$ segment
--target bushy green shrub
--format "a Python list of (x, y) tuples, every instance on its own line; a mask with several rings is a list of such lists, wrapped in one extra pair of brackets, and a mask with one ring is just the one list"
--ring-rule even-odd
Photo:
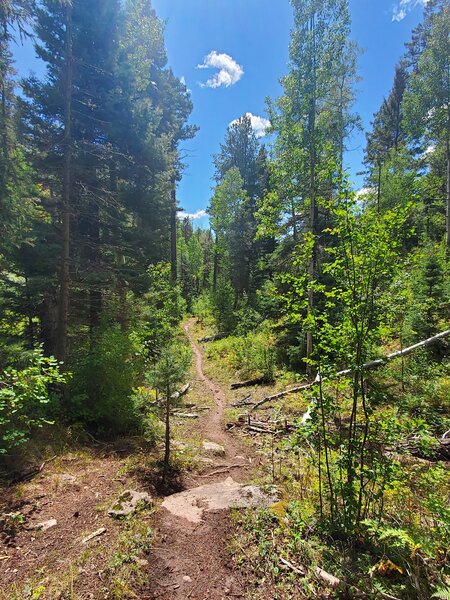
[(213, 313), (213, 309), (211, 295), (209, 292), (203, 292), (199, 297), (194, 300), (192, 307), (192, 311), (199, 321), (205, 326), (213, 326), (215, 323)]
[(143, 347), (146, 357), (153, 361), (157, 359), (161, 348), (165, 346), (172, 338), (174, 329), (182, 319), (186, 309), (186, 303), (182, 296), (180, 286), (174, 284), (171, 277), (170, 265), (166, 263), (159, 263), (150, 267), (148, 271), (149, 281), (149, 290), (144, 296), (141, 306), (141, 312), (138, 325), (136, 329), (135, 334), (139, 342)]
[(143, 363), (139, 356), (139, 348), (129, 332), (121, 330), (120, 326), (106, 324), (98, 330), (91, 349), (86, 348), (74, 369), (74, 381), (70, 388), (70, 405), (72, 414), (68, 415), (71, 420), (80, 421), (104, 434), (118, 434), (127, 433), (139, 427), (139, 423), (132, 401), (132, 392), (143, 369)]
[(234, 313), (235, 301), (233, 288), (230, 281), (220, 278), (217, 284), (216, 289), (211, 292), (212, 313), (219, 332), (225, 334), (229, 334), (233, 332), (236, 326), (236, 317)]
[(158, 414), (157, 397), (156, 390), (143, 386), (134, 390), (131, 398), (136, 416), (140, 423), (140, 433), (149, 444), (156, 445), (159, 441), (163, 439), (164, 429), (164, 425)]
[(53, 357), (45, 358), (40, 349), (30, 354), (29, 364), (21, 370), (13, 368), (6, 369), (0, 375), (0, 454), (5, 454), (13, 448), (26, 442), (33, 430), (49, 423), (49, 405), (52, 399), (51, 390), (53, 385), (66, 383), (69, 374), (61, 373), (58, 362)]
[(269, 325), (265, 323), (255, 332), (249, 333), (245, 336), (231, 336), (215, 342), (211, 343), (208, 349), (209, 356), (214, 359), (219, 359), (225, 363), (228, 368), (235, 371), (238, 376), (243, 377), (252, 377), (261, 376), (269, 381), (273, 380), (275, 367), (275, 352), (274, 347), (275, 341)]

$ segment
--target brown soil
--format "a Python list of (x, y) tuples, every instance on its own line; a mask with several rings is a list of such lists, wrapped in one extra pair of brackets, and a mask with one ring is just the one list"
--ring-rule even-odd
[[(144, 513), (138, 518), (154, 530), (154, 547), (141, 563), (138, 584), (139, 592), (117, 596), (111, 592), (111, 582), (105, 569), (114, 552), (120, 551), (120, 536), (127, 522), (113, 520), (107, 516), (107, 509), (123, 489), (148, 490), (154, 497), (161, 496), (156, 474), (144, 466), (147, 455), (143, 453), (130, 456), (138, 466), (134, 472), (124, 468), (126, 455), (116, 448), (102, 448), (67, 455), (47, 463), (41, 472), (29, 482), (0, 490), (0, 514), (20, 512), (26, 521), (12, 529), (4, 528), (0, 538), (0, 600), (32, 597), (23, 593), (24, 584), (31, 582), (31, 591), (44, 587), (45, 593), (33, 597), (49, 600), (63, 599), (156, 598), (163, 600), (194, 599), (214, 600), (245, 596), (247, 583), (233, 564), (228, 548), (233, 527), (228, 510), (204, 513), (202, 523), (192, 523), (161, 508), (156, 514)], [(197, 397), (214, 399), (213, 407), (197, 421), (188, 425), (206, 440), (220, 444), (225, 450), (225, 456), (208, 455), (210, 462), (203, 462), (201, 468), (174, 479), (170, 493), (223, 481), (231, 476), (236, 482), (247, 483), (256, 462), (249, 448), (225, 429), (223, 421), (226, 399), (225, 391), (204, 374), (202, 355), (187, 324), (185, 328), (195, 356), (196, 378), (192, 386)], [(55, 518), (58, 525), (46, 531), (35, 531), (34, 525)], [(87, 544), (81, 543), (84, 537), (103, 527), (107, 531)]]
[[(149, 597), (165, 600), (189, 599), (196, 600), (217, 600), (225, 598), (240, 597), (245, 596), (245, 584), (239, 573), (233, 566), (228, 549), (231, 527), (229, 511), (221, 511), (205, 514), (202, 523), (193, 524), (162, 509), (157, 517), (157, 537), (155, 546), (149, 559), (150, 567), (150, 580)], [(209, 483), (222, 481), (231, 475), (235, 481), (248, 482), (252, 458), (242, 442), (226, 431), (223, 424), (224, 411), (226, 407), (226, 396), (224, 390), (212, 381), (204, 374), (202, 352), (193, 340), (188, 323), (185, 330), (190, 339), (195, 358), (197, 378), (196, 384), (206, 393), (213, 396), (215, 404), (200, 424), (201, 435), (208, 440), (222, 445), (225, 450), (225, 457), (213, 457), (213, 463), (200, 474), (194, 474), (184, 482), (184, 489), (190, 489)], [(241, 463), (246, 466), (231, 469), (227, 472), (228, 467)], [(215, 471), (224, 471), (215, 475)]]
[[(104, 558), (101, 548), (110, 544), (115, 540), (120, 530), (120, 524), (107, 516), (106, 511), (111, 501), (128, 483), (127, 478), (117, 474), (124, 462), (115, 454), (91, 457), (75, 454), (48, 464), (41, 473), (30, 482), (6, 491), (1, 512), (20, 512), (26, 521), (15, 529), (5, 528), (0, 537), (0, 598), (13, 598), (13, 592), (5, 592), (15, 586), (20, 590), (26, 581), (43, 581), (46, 575), (60, 575), (62, 588), (66, 576), (76, 576), (81, 598), (103, 598), (103, 595), (89, 596), (96, 586), (92, 579), (103, 567)], [(92, 554), (84, 573), (69, 574), (77, 558), (87, 548)], [(33, 526), (55, 518), (58, 525), (46, 531), (36, 531)], [(107, 531), (86, 545), (81, 544), (84, 537), (104, 527)], [(90, 591), (83, 595), (81, 591), (83, 587)], [(56, 587), (53, 598), (58, 598)], [(102, 584), (97, 576), (97, 583)]]

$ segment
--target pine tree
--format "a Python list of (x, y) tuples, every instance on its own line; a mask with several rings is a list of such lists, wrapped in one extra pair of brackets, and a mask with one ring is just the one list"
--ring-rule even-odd
[[(322, 229), (326, 226), (323, 222), (324, 212), (321, 208), (321, 198), (330, 198), (336, 191), (335, 182), (342, 180), (342, 164), (346, 138), (357, 121), (350, 112), (353, 96), (352, 88), (356, 79), (355, 46), (349, 42), (350, 20), (347, 0), (293, 0), (295, 25), (292, 35), (290, 50), (290, 72), (282, 81), (284, 94), (271, 108), (271, 119), (274, 130), (278, 132), (278, 138), (275, 144), (275, 156), (276, 184), (282, 180), (277, 190), (281, 201), (278, 210), (291, 215), (294, 242), (298, 240), (299, 230), (308, 234), (313, 241), (307, 267), (309, 280), (308, 291), (308, 315), (312, 315), (315, 303), (313, 285), (318, 273), (319, 250), (318, 239)], [(306, 332), (307, 342), (307, 358), (311, 357), (313, 350), (313, 335), (309, 325)]]
[(407, 82), (407, 73), (404, 63), (396, 66), (393, 86), (388, 98), (384, 100), (378, 112), (375, 114), (371, 133), (366, 135), (367, 139), (367, 143), (365, 155), (365, 163), (371, 166), (370, 180), (376, 177), (377, 195), (378, 206), (380, 205), (382, 169), (385, 162), (388, 160), (391, 150), (398, 151), (400, 144), (404, 143), (406, 139), (406, 134), (403, 124), (403, 113), (402, 104)]
[(414, 55), (413, 67), (405, 97), (404, 106), (406, 127), (412, 139), (418, 140), (422, 139), (426, 144), (437, 144), (442, 146), (445, 154), (446, 176), (446, 194), (446, 245), (450, 252), (450, 7), (447, 2), (436, 1), (427, 6), (424, 23), (410, 50), (410, 55)]

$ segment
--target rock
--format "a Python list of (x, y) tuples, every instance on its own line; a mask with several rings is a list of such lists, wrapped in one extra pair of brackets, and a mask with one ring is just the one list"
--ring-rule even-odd
[(225, 455), (225, 451), (224, 447), (216, 443), (208, 441), (204, 441), (202, 447), (203, 451), (207, 453), (210, 453), (217, 456), (223, 456)]
[(120, 495), (117, 501), (108, 511), (108, 515), (116, 518), (125, 517), (135, 513), (138, 509), (140, 505), (152, 505), (152, 498), (147, 492), (139, 492), (131, 490), (127, 490)]
[(67, 485), (74, 484), (76, 481), (76, 477), (70, 474), (66, 473), (61, 473), (63, 474), (56, 474), (53, 478), (59, 482), (57, 483), (64, 484), (69, 484)]
[(35, 525), (31, 528), (34, 530), (46, 531), (56, 526), (57, 526), (57, 520), (55, 519), (52, 519), (45, 521)]
[(187, 583), (191, 583), (192, 581), (191, 577), (187, 576), (183, 576), (183, 581)]
[(193, 523), (201, 523), (204, 512), (234, 508), (269, 508), (278, 499), (276, 492), (272, 491), (267, 492), (258, 486), (239, 484), (229, 477), (224, 482), (209, 484), (167, 497), (162, 504), (164, 508), (177, 517), (184, 518)]

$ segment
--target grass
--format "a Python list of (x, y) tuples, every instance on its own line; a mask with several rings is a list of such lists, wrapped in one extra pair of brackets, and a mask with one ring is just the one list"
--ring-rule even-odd
[[(237, 533), (231, 545), (235, 563), (249, 573), (250, 584), (255, 581), (275, 598), (339, 597), (316, 579), (310, 568), (306, 577), (300, 579), (280, 567), (279, 556), (285, 556), (294, 564), (321, 567), (345, 581), (349, 598), (363, 588), (366, 598), (380, 598), (385, 594), (404, 599), (427, 600), (437, 590), (450, 587), (450, 539), (448, 502), (450, 498), (450, 472), (446, 463), (432, 464), (406, 456), (403, 463), (394, 463), (395, 470), (390, 484), (384, 494), (383, 521), (374, 529), (368, 521), (355, 540), (334, 538), (317, 517), (318, 495), (317, 454), (301, 437), (297, 440), (278, 439), (273, 450), (271, 436), (257, 436), (254, 441), (263, 460), (262, 477), (268, 482), (275, 481), (287, 510), (275, 515), (268, 511), (236, 516)], [(394, 363), (373, 375), (371, 392), (379, 395), (376, 413), (381, 421), (390, 419), (398, 429), (400, 438), (410, 435), (419, 436), (419, 444), (425, 451), (433, 451), (432, 436), (440, 435), (450, 427), (449, 412), (449, 362), (430, 366), (428, 357), (416, 356), (405, 361), (405, 382), (400, 386), (400, 364)], [(232, 345), (222, 340), (207, 346), (205, 370), (211, 377), (221, 381), (225, 387), (236, 375)], [(254, 415), (275, 418), (287, 416), (291, 422), (305, 413), (310, 401), (307, 395), (295, 394), (284, 398)], [(349, 412), (350, 403), (343, 388), (338, 399), (340, 415), (344, 419)], [(249, 388), (254, 403), (273, 392), (274, 388)], [(288, 373), (279, 373), (276, 389), (284, 389), (295, 380)], [(235, 420), (247, 407), (227, 409), (227, 420)], [(227, 393), (233, 403), (248, 390)], [(257, 598), (258, 592), (253, 589), (248, 597)], [(333, 449), (331, 461), (337, 460), (337, 453)]]

